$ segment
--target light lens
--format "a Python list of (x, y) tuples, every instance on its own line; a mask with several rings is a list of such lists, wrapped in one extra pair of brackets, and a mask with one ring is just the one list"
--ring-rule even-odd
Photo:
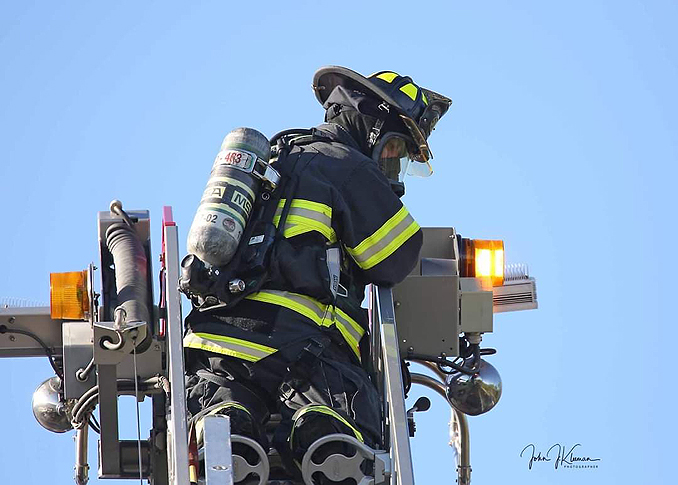
[(89, 298), (87, 285), (88, 275), (87, 270), (75, 272), (57, 273), (50, 273), (50, 311), (52, 319), (85, 320), (89, 318)]
[(504, 275), (504, 250), (503, 241), (499, 240), (472, 240), (474, 249), (475, 273), (475, 277), (491, 277), (493, 286), (499, 286), (503, 285)]

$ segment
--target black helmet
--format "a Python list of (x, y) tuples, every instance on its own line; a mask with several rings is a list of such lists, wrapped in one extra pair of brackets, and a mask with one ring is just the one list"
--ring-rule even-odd
[(317, 99), (323, 105), (336, 86), (342, 86), (347, 89), (361, 92), (367, 95), (372, 96), (384, 102), (383, 110), (389, 112), (392, 107), (398, 115), (417, 146), (418, 152), (418, 159), (422, 162), (427, 162), (432, 156), (427, 139), (439, 119), (446, 113), (452, 101), (448, 98), (429, 90), (417, 86), (410, 77), (400, 75), (391, 71), (381, 71), (371, 75), (367, 78), (349, 69), (338, 66), (327, 66), (318, 70), (314, 75), (313, 86)]

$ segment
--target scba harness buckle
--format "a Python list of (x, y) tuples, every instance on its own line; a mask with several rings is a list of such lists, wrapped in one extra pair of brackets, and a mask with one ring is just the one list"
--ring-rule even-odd
[[(359, 485), (382, 485), (390, 484), (391, 470), (391, 464), (389, 453), (385, 451), (375, 450), (366, 445), (355, 438), (345, 434), (332, 434), (323, 437), (314, 442), (304, 455), (301, 468), (303, 480), (306, 485), (313, 485), (313, 474), (320, 473), (324, 475), (330, 480), (338, 482), (351, 477)], [(355, 452), (351, 457), (339, 453), (328, 456), (322, 463), (313, 462), (313, 456), (324, 444), (337, 443), (348, 444), (355, 448)], [(364, 461), (373, 461), (373, 475), (364, 474)]]

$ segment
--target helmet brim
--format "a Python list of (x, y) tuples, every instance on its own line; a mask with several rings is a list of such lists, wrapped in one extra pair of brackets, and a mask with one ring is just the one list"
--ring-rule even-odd
[(388, 94), (359, 73), (340, 66), (326, 66), (317, 70), (313, 79), (313, 88), (317, 99), (323, 106), (334, 89), (338, 86), (342, 86), (347, 89), (359, 91), (385, 101), (393, 109), (397, 112), (406, 127), (419, 147), (421, 157), (426, 161), (432, 156), (426, 137), (417, 124)]

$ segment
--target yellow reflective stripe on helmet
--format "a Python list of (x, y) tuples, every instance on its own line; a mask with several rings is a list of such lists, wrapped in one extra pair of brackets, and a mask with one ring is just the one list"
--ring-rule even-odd
[(375, 76), (379, 79), (381, 79), (389, 83), (390, 83), (399, 75), (393, 72), (385, 72)]
[(355, 436), (360, 442), (364, 443), (364, 439), (362, 433), (347, 420), (332, 408), (324, 405), (309, 405), (296, 411), (292, 418), (294, 422), (291, 434), (290, 435), (290, 446), (291, 448), (295, 428), (296, 430), (296, 423), (301, 417), (310, 412), (315, 412), (327, 415), (339, 421), (351, 429)]
[(399, 211), (370, 236), (364, 240), (354, 248), (346, 248), (349, 253), (362, 269), (369, 269), (384, 260), (394, 252), (406, 241), (419, 230), (419, 226), (414, 220), (405, 207), (403, 206)]
[[(331, 226), (332, 214), (332, 208), (324, 204), (316, 202), (300, 199), (293, 199), (289, 211), (285, 226), (284, 235), (287, 238), (312, 231), (320, 232), (330, 243), (337, 242), (337, 237)], [(286, 200), (282, 199), (279, 203), (273, 221), (277, 228)]]
[(408, 83), (400, 88), (400, 92), (401, 91), (410, 97), (413, 101), (416, 100), (418, 89), (413, 83)]
[(273, 290), (261, 290), (244, 298), (282, 306), (300, 314), (311, 320), (318, 326), (327, 327), (335, 326), (340, 332), (360, 361), (359, 343), (366, 331), (347, 314), (340, 309), (335, 307), (328, 309), (328, 305), (324, 305), (315, 299), (304, 295), (285, 291)]
[(190, 333), (185, 336), (183, 341), (184, 347), (198, 349), (230, 356), (235, 357), (252, 362), (256, 362), (274, 353), (277, 349), (245, 340), (213, 334), (199, 332), (197, 333)]

